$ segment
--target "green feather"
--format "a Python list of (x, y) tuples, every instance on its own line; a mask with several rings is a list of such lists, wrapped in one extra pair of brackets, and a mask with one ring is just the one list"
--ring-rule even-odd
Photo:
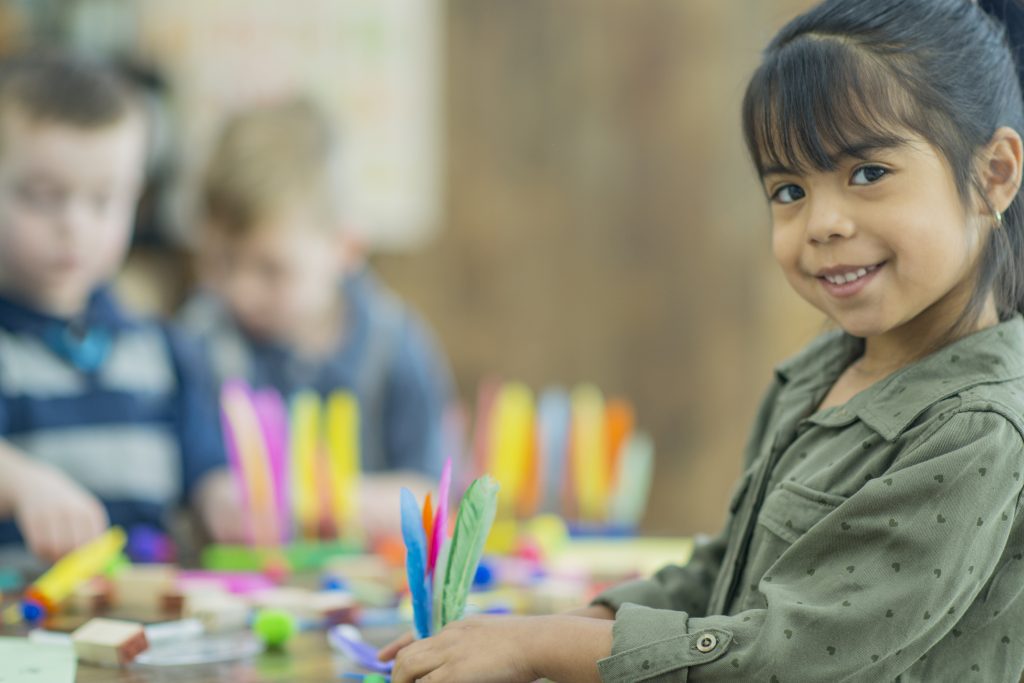
[(460, 503), (455, 530), (450, 542), (450, 549), (444, 573), (441, 610), (441, 627), (461, 618), (466, 602), (485, 544), (496, 514), (497, 504), (498, 484), (492, 477), (485, 475), (471, 483)]

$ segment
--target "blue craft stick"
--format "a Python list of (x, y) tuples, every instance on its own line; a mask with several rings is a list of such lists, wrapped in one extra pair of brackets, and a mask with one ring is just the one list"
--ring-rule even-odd
[(568, 394), (564, 389), (553, 387), (545, 390), (540, 398), (538, 407), (540, 455), (544, 486), (542, 510), (561, 514), (563, 490), (566, 474), (566, 459), (571, 418), (571, 406)]

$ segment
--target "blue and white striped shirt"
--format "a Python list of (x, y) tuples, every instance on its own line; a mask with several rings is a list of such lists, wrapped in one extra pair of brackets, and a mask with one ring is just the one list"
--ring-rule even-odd
[[(165, 515), (173, 506), (186, 501), (204, 474), (225, 464), (218, 415), (203, 357), (197, 346), (159, 323), (135, 319), (122, 310), (108, 288), (103, 287), (92, 296), (85, 312), (73, 321), (50, 317), (12, 300), (0, 298), (0, 436), (31, 457), (55, 465), (96, 495), (106, 507), (112, 524), (165, 526)], [(20, 535), (12, 521), (0, 521), (0, 545), (20, 541)]]

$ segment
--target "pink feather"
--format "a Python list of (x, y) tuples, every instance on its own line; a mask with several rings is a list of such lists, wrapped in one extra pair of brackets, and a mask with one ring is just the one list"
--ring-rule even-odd
[(439, 487), (439, 495), (437, 501), (437, 509), (434, 522), (432, 537), (430, 541), (428, 564), (428, 573), (433, 574), (440, 548), (447, 536), (447, 521), (449, 501), (449, 496), (452, 472), (452, 461), (450, 457), (446, 461), (442, 474)]

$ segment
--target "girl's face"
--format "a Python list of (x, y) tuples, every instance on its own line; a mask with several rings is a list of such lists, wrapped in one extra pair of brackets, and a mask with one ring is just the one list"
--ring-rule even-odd
[(956, 321), (973, 289), (976, 264), (993, 218), (964, 208), (949, 165), (941, 154), (920, 136), (907, 135), (907, 142), (896, 147), (864, 150), (858, 157), (838, 157), (835, 170), (798, 173), (785, 169), (767, 169), (762, 180), (771, 203), (773, 252), (791, 285), (801, 296), (853, 336), (872, 337), (896, 331), (927, 313), (929, 319)]

